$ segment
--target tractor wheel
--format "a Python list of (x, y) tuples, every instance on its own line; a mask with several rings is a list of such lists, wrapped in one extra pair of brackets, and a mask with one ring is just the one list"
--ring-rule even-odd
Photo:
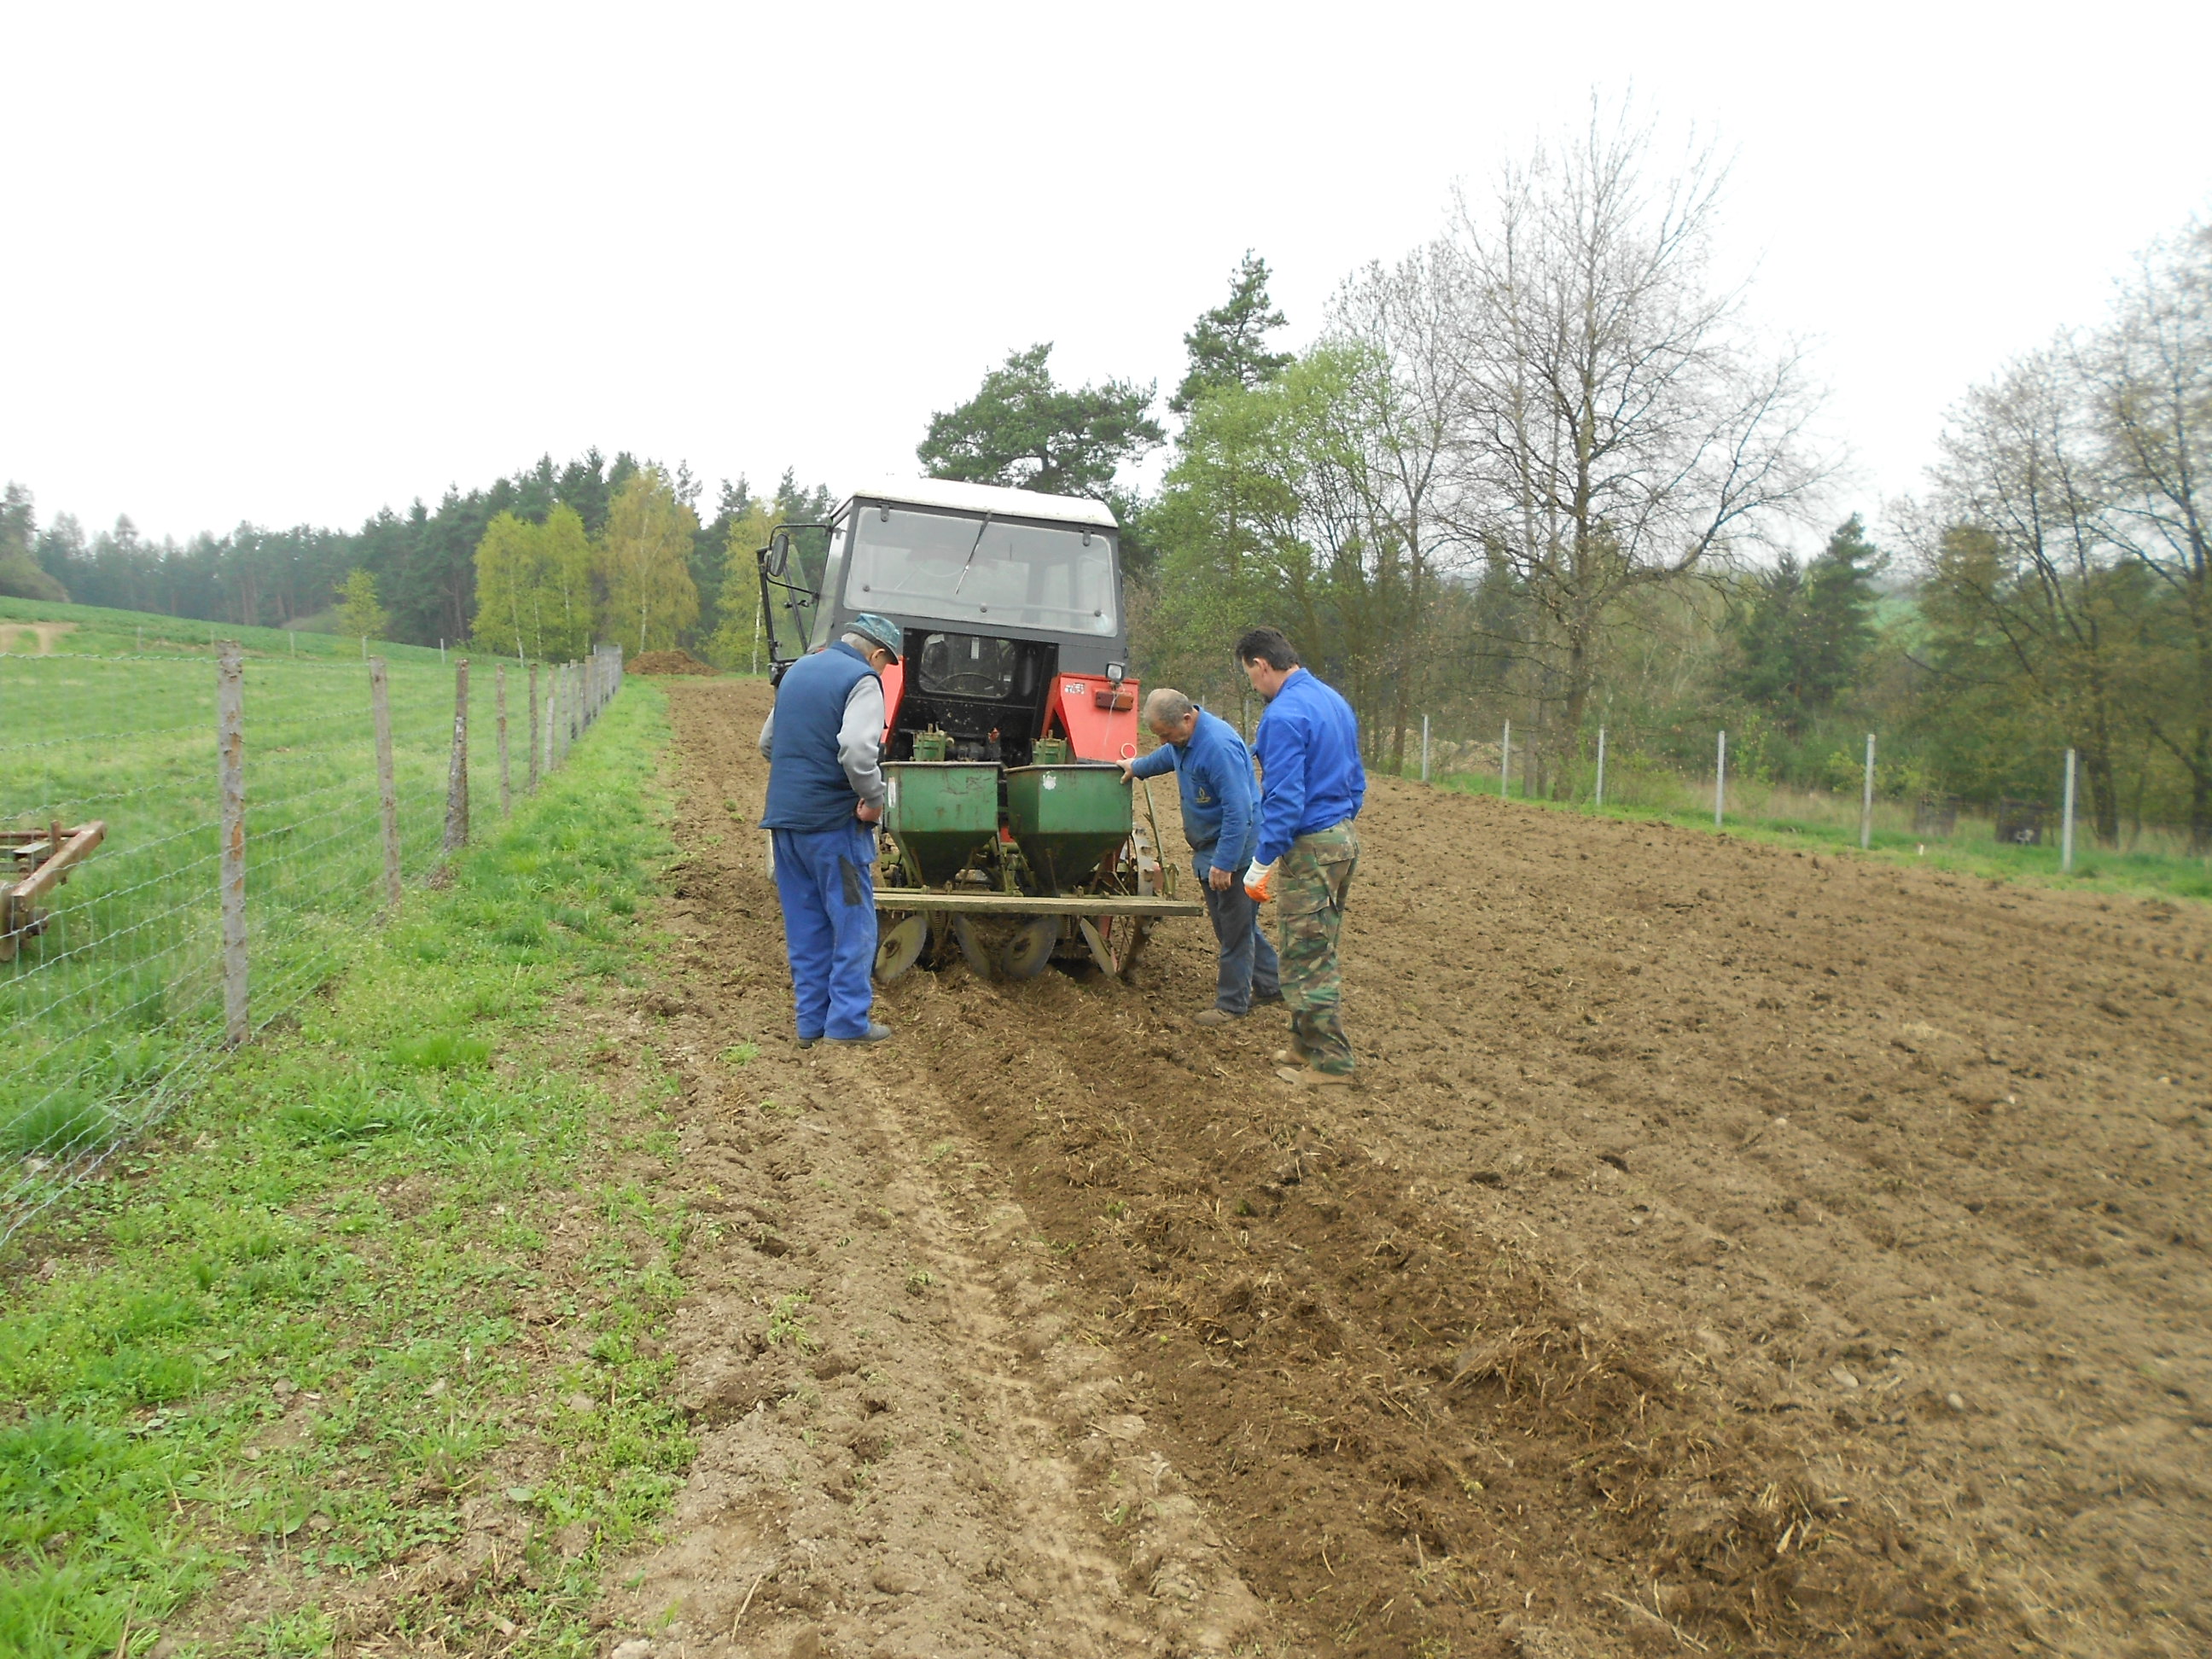
[(1057, 919), (1048, 915), (1026, 919), (1002, 948), (999, 962), (1006, 977), (1018, 980), (1032, 978), (1044, 972), (1060, 938), (1060, 926)]
[(878, 984), (888, 985), (902, 976), (917, 962), (928, 939), (927, 920), (923, 915), (909, 915), (882, 928), (873, 968), (873, 977)]

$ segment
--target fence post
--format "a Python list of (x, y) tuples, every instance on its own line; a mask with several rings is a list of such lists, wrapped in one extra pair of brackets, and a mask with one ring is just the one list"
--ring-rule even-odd
[(1421, 781), (1425, 783), (1429, 782), (1431, 775), (1430, 716), (1425, 713), (1422, 718)]
[(1510, 795), (1510, 722), (1508, 719), (1504, 723), (1501, 750), (1501, 781), (1500, 789), (1501, 798)]
[(468, 721), (469, 660), (462, 658), (456, 665), (456, 709), (449, 762), (448, 796), (443, 848), (448, 855), (466, 844), (469, 833)]
[(528, 714), (529, 751), (526, 769), (527, 792), (534, 795), (538, 786), (540, 772), (539, 749), (538, 665), (533, 661), (528, 665)]
[(387, 921), (396, 914), (401, 900), (401, 861), (386, 664), (382, 658), (372, 658), (370, 666), (383, 861), (384, 915)]
[(221, 813), (220, 887), (222, 923), (225, 1041), (231, 1048), (244, 1044), (250, 1036), (247, 934), (245, 900), (245, 813), (243, 774), (243, 693), (241, 648), (234, 641), (221, 647), (218, 662), (218, 743)]
[(1723, 826), (1724, 810), (1727, 749), (1725, 730), (1718, 732), (1717, 756), (1717, 767), (1714, 805), (1714, 823), (1717, 830)]
[(2062, 872), (2070, 873), (2074, 860), (2077, 760), (2077, 751), (2070, 747), (2065, 753), (2064, 799), (2062, 835)]
[(1876, 737), (1875, 733), (1867, 733), (1860, 833), (1860, 845), (1863, 850), (1870, 849), (1875, 768)]
[(1604, 794), (1605, 774), (1607, 753), (1607, 728), (1601, 724), (1597, 738), (1596, 775), (1593, 805), (1594, 811), (1601, 809)]
[(504, 666), (502, 662), (495, 670), (495, 726), (499, 767), (501, 812), (503, 817), (511, 812), (511, 769)]

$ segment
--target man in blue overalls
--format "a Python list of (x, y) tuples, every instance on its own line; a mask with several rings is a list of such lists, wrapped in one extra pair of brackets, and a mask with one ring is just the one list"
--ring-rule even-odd
[(836, 642), (797, 660), (786, 671), (759, 743), (771, 769), (762, 825), (771, 831), (774, 864), (793, 986), (799, 1042), (874, 1042), (890, 1036), (889, 1027), (871, 1018), (871, 969), (878, 942), (872, 889), (876, 824), (882, 816), (886, 791), (879, 760), (886, 714), (880, 670), (898, 661), (902, 635), (896, 623), (867, 612), (852, 619)]

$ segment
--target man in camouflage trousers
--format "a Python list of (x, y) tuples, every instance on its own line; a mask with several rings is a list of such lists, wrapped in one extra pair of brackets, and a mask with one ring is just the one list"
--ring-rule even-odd
[(1254, 689), (1268, 700), (1251, 745), (1261, 768), (1261, 830), (1245, 889), (1257, 900), (1277, 902), (1281, 988), (1292, 1016), (1291, 1066), (1281, 1073), (1289, 1080), (1317, 1084), (1347, 1084), (1356, 1065), (1340, 1018), (1341, 985), (1338, 951), (1344, 904), (1358, 864), (1358, 842), (1353, 823), (1365, 794), (1356, 716), (1342, 696), (1304, 669), (1286, 637), (1270, 627), (1247, 631), (1236, 650)]

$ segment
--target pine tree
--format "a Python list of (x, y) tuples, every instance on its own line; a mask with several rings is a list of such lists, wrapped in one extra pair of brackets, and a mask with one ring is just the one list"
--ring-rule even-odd
[(1156, 388), (1119, 380), (1072, 389), (1055, 386), (1048, 368), (1050, 342), (1011, 354), (1004, 365), (988, 373), (977, 394), (954, 410), (933, 415), (917, 453), (931, 477), (1020, 488), (1052, 495), (1105, 498), (1121, 464), (1139, 458), (1164, 441), (1164, 432), (1148, 413)]
[(1167, 404), (1172, 413), (1186, 416), (1208, 392), (1233, 386), (1249, 390), (1276, 376), (1294, 360), (1291, 355), (1265, 350), (1266, 334), (1285, 325), (1285, 315), (1273, 308), (1267, 289), (1270, 274), (1265, 262), (1248, 249), (1231, 280), (1231, 295), (1225, 304), (1206, 312), (1183, 337), (1189, 358), (1189, 369)]
[(1751, 585), (1749, 602), (1737, 614), (1733, 630), (1734, 660), (1726, 676), (1726, 688), (1747, 704), (1769, 713), (1790, 736), (1797, 736), (1856, 683), (1874, 638), (1872, 579), (1881, 568), (1881, 556), (1865, 538), (1863, 523), (1856, 514), (1834, 532), (1824, 551), (1802, 568), (1791, 555), (1784, 554), (1774, 569), (1758, 575)]

